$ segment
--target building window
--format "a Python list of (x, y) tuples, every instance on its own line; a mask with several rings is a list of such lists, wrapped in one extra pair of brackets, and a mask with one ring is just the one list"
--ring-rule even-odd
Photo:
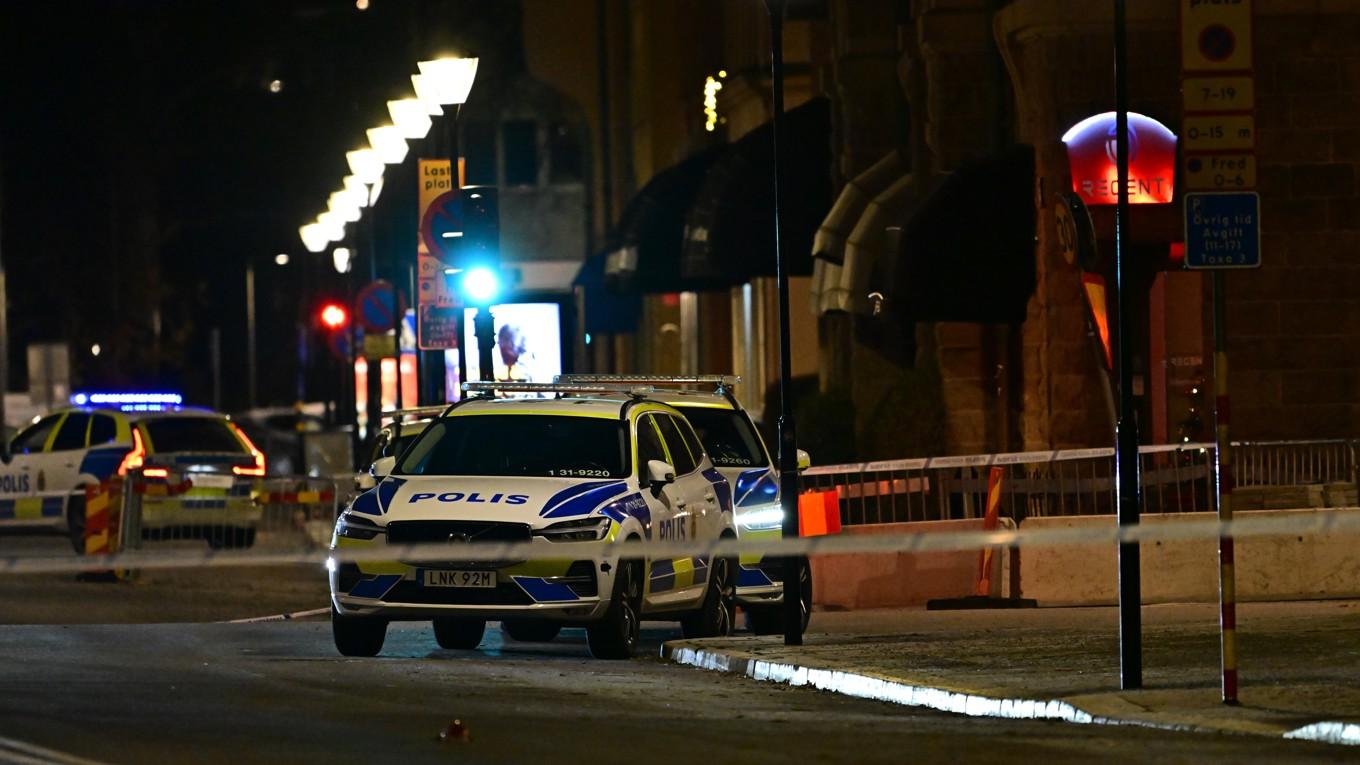
[(465, 173), (467, 185), (497, 185), (496, 164), (495, 123), (486, 122), (467, 122), (463, 130), (462, 156), (466, 159)]
[(538, 181), (538, 156), (537, 125), (531, 121), (516, 120), (502, 123), (502, 145), (504, 153), (504, 181), (507, 186), (526, 185), (536, 185)]
[(575, 130), (567, 123), (556, 123), (549, 127), (548, 140), (550, 183), (560, 184), (581, 183), (584, 175), (581, 142)]

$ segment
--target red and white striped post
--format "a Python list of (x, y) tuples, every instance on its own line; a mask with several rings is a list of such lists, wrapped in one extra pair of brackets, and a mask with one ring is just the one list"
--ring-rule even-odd
[[(1215, 473), (1218, 497), (1218, 519), (1224, 523), (1232, 521), (1232, 495), (1234, 486), (1233, 459), (1229, 433), (1230, 417), (1228, 382), (1225, 275), (1221, 269), (1213, 271), (1214, 354), (1215, 416), (1216, 445), (1215, 456)], [(1237, 704), (1238, 691), (1234, 555), (1233, 538), (1224, 533), (1219, 540), (1220, 607), (1222, 688), (1222, 699), (1225, 704)]]

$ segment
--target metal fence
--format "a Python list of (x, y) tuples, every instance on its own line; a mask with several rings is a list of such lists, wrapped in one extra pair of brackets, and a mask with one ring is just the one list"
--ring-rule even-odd
[[(843, 525), (856, 525), (975, 518), (983, 515), (989, 473), (994, 466), (1005, 470), (1001, 515), (1018, 522), (1028, 517), (1114, 514), (1114, 456), (1112, 448), (1086, 449), (908, 459), (815, 467), (802, 472), (803, 490), (838, 491)], [(1234, 446), (1235, 507), (1243, 509), (1356, 506), (1357, 440), (1237, 442)], [(1213, 460), (1215, 448), (1211, 443), (1141, 446), (1139, 460), (1144, 513), (1214, 511)]]

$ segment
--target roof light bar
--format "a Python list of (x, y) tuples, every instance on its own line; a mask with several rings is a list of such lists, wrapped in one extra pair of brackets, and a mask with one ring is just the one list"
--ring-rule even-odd
[(80, 392), (70, 395), (70, 402), (75, 406), (96, 405), (114, 405), (119, 406), (140, 405), (144, 406), (157, 405), (181, 405), (183, 401), (183, 395), (176, 393), (139, 392), (130, 393), (97, 392)]
[(480, 381), (463, 383), (463, 391), (470, 393), (489, 393), (493, 395), (497, 392), (510, 393), (544, 392), (555, 393), (616, 394), (624, 394), (640, 397), (654, 392), (654, 387), (645, 385), (630, 386), (620, 385), (569, 383), (560, 382), (546, 383), (523, 381)]
[(555, 377), (555, 382), (572, 384), (577, 383), (588, 383), (621, 385), (632, 384), (643, 384), (657, 386), (680, 386), (689, 385), (694, 386), (711, 385), (721, 389), (733, 387), (741, 382), (740, 376), (711, 374), (680, 376), (656, 375), (577, 374), (562, 374)]
[(445, 404), (382, 412), (381, 417), (382, 420), (398, 421), (403, 419), (408, 416), (429, 417), (436, 416), (448, 409), (448, 405)]

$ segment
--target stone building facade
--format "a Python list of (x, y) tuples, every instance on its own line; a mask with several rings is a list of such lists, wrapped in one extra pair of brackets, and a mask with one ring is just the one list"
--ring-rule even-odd
[[(845, 391), (854, 404), (856, 455), (861, 459), (1093, 446), (1111, 443), (1110, 394), (1090, 331), (1079, 274), (1060, 254), (1053, 199), (1071, 184), (1063, 133), (1082, 119), (1114, 108), (1111, 4), (1081, 0), (826, 0), (801, 3), (785, 34), (790, 60), (789, 107), (818, 96), (831, 101), (832, 177), (839, 195), (815, 247), (864, 256), (858, 275), (831, 257), (796, 294), (800, 341), (816, 331), (816, 353), (799, 355), (799, 369), (816, 368), (822, 393)], [(1235, 437), (1246, 439), (1350, 437), (1360, 431), (1360, 52), (1360, 4), (1338, 0), (1255, 0), (1257, 120), (1264, 267), (1226, 277)], [(593, 240), (602, 241), (631, 195), (669, 166), (724, 138), (732, 141), (769, 118), (768, 43), (761, 3), (600, 0), (524, 0), (530, 69), (584, 103), (592, 136)], [(903, 257), (898, 239), (947, 179), (1016, 146), (1033, 147), (1034, 188), (1018, 190), (1035, 215), (1034, 287), (1023, 315), (1008, 323), (916, 320), (891, 285)], [(1136, 383), (1142, 439), (1152, 443), (1212, 437), (1212, 341), (1208, 278), (1178, 268), (1173, 247), (1182, 237), (1180, 189), (1171, 204), (1134, 206), (1129, 228), (1134, 277)], [(629, 352), (598, 357), (620, 370), (663, 371), (668, 360), (711, 368), (746, 345), (737, 295), (701, 293), (688, 302), (655, 296), (635, 337), (617, 339)], [(1129, 3), (1130, 108), (1180, 132), (1178, 0), (1135, 0)], [(717, 107), (728, 122), (714, 135), (703, 131), (703, 76), (731, 70)], [(1092, 208), (1097, 237), (1106, 252), (1112, 247), (1112, 211)], [(607, 65), (598, 78), (559, 64), (567, 57)], [(991, 226), (996, 211), (976, 209), (974, 226)], [(698, 339), (698, 350), (683, 345), (686, 331)], [(596, 109), (604, 92), (611, 106)]]

